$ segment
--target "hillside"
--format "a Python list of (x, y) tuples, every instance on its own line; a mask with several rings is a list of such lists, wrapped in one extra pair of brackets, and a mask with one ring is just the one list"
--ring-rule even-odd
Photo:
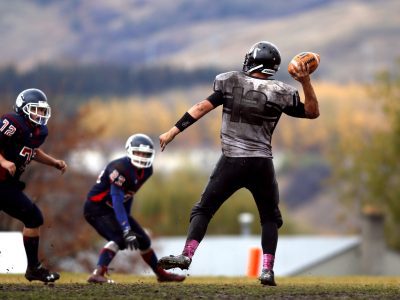
[(0, 6), (0, 30), (3, 44), (0, 66), (13, 64), (23, 71), (41, 63), (55, 64), (108, 62), (129, 65), (172, 65), (178, 68), (195, 68), (209, 66), (237, 69), (241, 67), (245, 51), (257, 40), (270, 40), (279, 46), (283, 56), (282, 71), (293, 54), (305, 50), (311, 50), (321, 53), (322, 65), (314, 77), (338, 81), (368, 81), (376, 71), (390, 67), (399, 54), (400, 42), (400, 20), (397, 15), (400, 7), (400, 2), (395, 0), (379, 1), (347, 0), (294, 0), (281, 2), (271, 1), (213, 1), (209, 0), (193, 1), (176, 0), (172, 6), (169, 2), (159, 0), (145, 1), (141, 0), (123, 1), (89, 1), (20, 0), (16, 1), (1, 1)]
[[(267, 39), (278, 45), (283, 57), (281, 74), (285, 72), (288, 61), (297, 52), (311, 50), (321, 54), (321, 66), (313, 77), (320, 80), (315, 86), (321, 101), (321, 118), (312, 123), (289, 120), (276, 131), (274, 143), (291, 149), (306, 151), (320, 148), (322, 144), (328, 149), (326, 141), (335, 142), (336, 135), (353, 134), (349, 126), (374, 125), (363, 94), (355, 93), (345, 85), (335, 83), (332, 87), (322, 89), (324, 82), (369, 81), (381, 68), (392, 68), (394, 60), (400, 56), (400, 20), (398, 16), (400, 2), (396, 0), (379, 1), (375, 0), (291, 0), (285, 1), (195, 0), (191, 1), (177, 0), (173, 2), (158, 0), (100, 0), (94, 1), (14, 0), (0, 2), (0, 28), (2, 47), (0, 66), (15, 65), (20, 71), (39, 70), (26, 76), (35, 87), (44, 70), (34, 68), (41, 64), (64, 66), (87, 64), (105, 64), (153, 68), (168, 65), (181, 69), (195, 70), (199, 74), (198, 67), (207, 67), (240, 69), (245, 52), (255, 41)], [(81, 125), (92, 128), (95, 137), (100, 138), (99, 130), (103, 127), (102, 138), (118, 137), (124, 139), (133, 132), (142, 131), (149, 133), (155, 138), (177, 118), (188, 105), (188, 101), (196, 101), (208, 94), (212, 79), (195, 88), (176, 85), (173, 91), (158, 91), (149, 96), (116, 93), (120, 84), (127, 86), (142, 83), (135, 77), (124, 76), (128, 83), (102, 68), (97, 74), (89, 67), (90, 74), (79, 68), (63, 68), (69, 80), (61, 80), (51, 72), (43, 87), (51, 95), (56, 108), (54, 121), (65, 111), (66, 104), (90, 101)], [(311, 202), (299, 208), (293, 205), (287, 209), (295, 210), (299, 220), (307, 220), (318, 229), (332, 228), (346, 231), (335, 225), (336, 212), (322, 219), (317, 210), (333, 212), (338, 198), (320, 191), (321, 185), (310, 193), (306, 191), (300, 195)], [(218, 134), (220, 114), (215, 114), (202, 122), (207, 126), (192, 128), (185, 141), (189, 146), (198, 141), (219, 145)], [(325, 169), (316, 169), (312, 167), (296, 170), (282, 185), (282, 196), (293, 202), (292, 195), (297, 193), (299, 179), (305, 179), (313, 186), (316, 179), (305, 175), (321, 171), (321, 177), (327, 176)], [(83, 91), (81, 77), (90, 78), (94, 91), (101, 93), (104, 79), (116, 84), (108, 91), (108, 102), (103, 104), (101, 97), (93, 99), (93, 94), (70, 97), (70, 82), (74, 83), (77, 91)], [(2, 99), (15, 99), (14, 93), (22, 84), (13, 72), (5, 72), (0, 84), (10, 78), (10, 85), (0, 88)], [(138, 74), (154, 86), (171, 74), (157, 80), (151, 72)], [(188, 74), (179, 80), (186, 84)], [(109, 127), (111, 116), (116, 118)], [(355, 116), (354, 120), (344, 117)]]

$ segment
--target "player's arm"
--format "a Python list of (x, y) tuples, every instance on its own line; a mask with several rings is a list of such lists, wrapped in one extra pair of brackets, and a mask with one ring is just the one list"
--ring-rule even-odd
[(0, 152), (0, 166), (8, 171), (11, 176), (15, 176), (14, 175), (16, 171), (16, 167), (14, 163), (5, 159), (3, 155)]
[(46, 165), (54, 167), (61, 171), (61, 173), (64, 173), (66, 171), (67, 165), (63, 160), (56, 159), (50, 155), (46, 153), (42, 150), (38, 148), (35, 151), (35, 155), (33, 159), (38, 162)]
[(304, 105), (305, 115), (306, 118), (313, 119), (318, 118), (320, 114), (318, 100), (312, 85), (310, 76), (308, 71), (304, 63), (300, 63), (298, 72), (295, 78), (302, 86), (305, 97)]
[(160, 143), (161, 151), (163, 151), (168, 143), (170, 143), (175, 137), (178, 134), (191, 125), (215, 108), (213, 104), (209, 99), (205, 99), (192, 106), (170, 130), (160, 135), (159, 139)]
[(131, 229), (128, 217), (127, 209), (124, 204), (124, 198), (125, 194), (122, 188), (115, 184), (111, 184), (110, 193), (112, 200), (113, 207), (116, 218), (121, 228), (126, 246), (128, 248), (132, 250), (134, 249), (138, 249), (139, 245), (136, 234)]
[(15, 143), (13, 140), (14, 136), (15, 136), (17, 131), (17, 127), (11, 122), (6, 118), (1, 118), (0, 120), (0, 124), (3, 124), (0, 130), (0, 166), (8, 171), (11, 176), (15, 176), (14, 175), (16, 171), (16, 166), (14, 162), (8, 160), (3, 156), (4, 150), (10, 143)]
[(124, 206), (124, 192), (121, 187), (120, 187), (115, 184), (111, 184), (110, 191), (110, 193), (112, 200), (113, 207), (117, 220), (120, 225), (123, 232), (128, 231), (131, 229), (128, 219), (128, 216)]

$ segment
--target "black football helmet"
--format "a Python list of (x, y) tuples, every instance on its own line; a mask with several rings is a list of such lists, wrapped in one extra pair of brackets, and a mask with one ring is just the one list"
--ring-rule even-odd
[(127, 154), (131, 161), (133, 165), (139, 168), (146, 168), (151, 167), (154, 159), (155, 155), (154, 145), (152, 141), (147, 135), (143, 134), (135, 134), (130, 136), (126, 142), (125, 149), (126, 147)]
[(14, 110), (18, 113), (27, 117), (32, 122), (39, 125), (46, 125), (51, 115), (51, 109), (47, 101), (46, 95), (40, 89), (31, 88), (23, 91), (18, 95), (15, 103)]
[(246, 53), (243, 65), (243, 71), (248, 74), (249, 74), (255, 71), (270, 75), (274, 75), (278, 70), (281, 62), (281, 58), (280, 53), (277, 47), (273, 44), (269, 42), (265, 41), (260, 41), (252, 46), (248, 52)]

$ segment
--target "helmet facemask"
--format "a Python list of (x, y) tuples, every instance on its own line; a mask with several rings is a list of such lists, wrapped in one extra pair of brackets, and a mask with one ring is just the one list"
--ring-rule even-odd
[(150, 149), (147, 145), (146, 149), (145, 147), (130, 147), (128, 150), (128, 156), (130, 159), (132, 164), (137, 167), (140, 168), (146, 168), (151, 167), (154, 159), (154, 149)]
[(22, 110), (28, 117), (30, 121), (36, 124), (41, 125), (46, 125), (48, 121), (51, 116), (51, 109), (47, 102), (41, 101), (37, 102), (39, 103), (27, 103), (22, 109)]
[(23, 91), (17, 96), (15, 104), (14, 109), (18, 114), (23, 115), (29, 119), (33, 124), (42, 125), (46, 125), (51, 115), (51, 109), (47, 101), (46, 95), (39, 89), (31, 88)]
[(141, 134), (135, 134), (130, 136), (127, 141), (125, 147), (127, 154), (130, 159), (132, 164), (138, 168), (148, 168), (152, 166), (155, 155), (154, 145), (151, 139), (147, 135)]

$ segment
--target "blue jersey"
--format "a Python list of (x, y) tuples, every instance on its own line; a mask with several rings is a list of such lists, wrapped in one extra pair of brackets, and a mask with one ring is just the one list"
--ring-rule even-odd
[(4, 158), (12, 162), (16, 165), (16, 171), (13, 177), (11, 176), (8, 171), (1, 167), (0, 168), (0, 182), (12, 180), (18, 180), (26, 167), (34, 157), (36, 149), (40, 147), (44, 142), (48, 134), (48, 129), (46, 125), (33, 125), (25, 116), (15, 113), (9, 113), (2, 116), (0, 122), (0, 151)]
[(126, 156), (110, 162), (101, 173), (97, 181), (88, 194), (88, 200), (95, 202), (102, 203), (112, 207), (111, 186), (114, 185), (123, 191), (124, 195), (124, 202), (127, 202), (133, 198), (134, 193), (136, 193), (145, 181), (152, 175), (153, 171), (152, 167), (140, 169), (136, 167), (131, 163), (130, 159)]

